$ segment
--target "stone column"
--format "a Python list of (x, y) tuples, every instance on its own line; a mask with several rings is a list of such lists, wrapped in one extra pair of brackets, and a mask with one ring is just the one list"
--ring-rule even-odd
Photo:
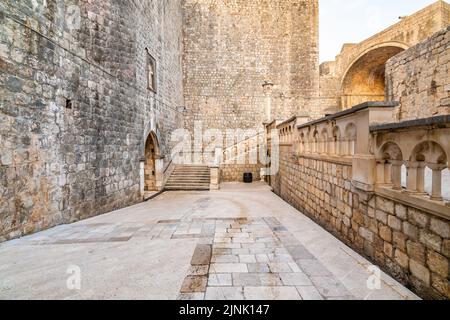
[(442, 171), (448, 166), (441, 164), (428, 164), (428, 166), (432, 171), (433, 172), (432, 177), (432, 187), (431, 200), (439, 201), (443, 201), (442, 194)]
[(417, 192), (423, 194), (425, 193), (425, 173), (426, 163), (424, 162), (420, 162), (418, 163), (417, 174)]
[(390, 185), (392, 185), (392, 165), (388, 162), (386, 161), (384, 165), (384, 178), (385, 184)]
[(419, 163), (418, 162), (408, 161), (406, 165), (407, 169), (407, 191), (411, 193), (417, 193), (418, 191), (417, 184), (418, 186), (417, 179), (417, 175), (418, 177), (417, 170), (418, 172)]
[(402, 189), (401, 178), (401, 168), (403, 164), (403, 161), (397, 160), (392, 160), (390, 161), (391, 165), (391, 178), (393, 185), (393, 189), (396, 190), (400, 190)]

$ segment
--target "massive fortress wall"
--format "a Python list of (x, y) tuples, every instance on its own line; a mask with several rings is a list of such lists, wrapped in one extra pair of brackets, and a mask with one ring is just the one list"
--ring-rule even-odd
[[(181, 1), (73, 1), (81, 14), (79, 29), (75, 20), (67, 19), (73, 13), (66, 5), (67, 1), (53, 0), (31, 2), (27, 1), (4, 0), (0, 4), (0, 173), (0, 241), (63, 223), (74, 221), (129, 205), (142, 200), (140, 190), (140, 162), (144, 155), (143, 146), (149, 131), (158, 137), (160, 153), (167, 154), (170, 149), (168, 144), (169, 134), (182, 121), (176, 107), (183, 105), (181, 62)], [(147, 90), (147, 48), (157, 61), (158, 76), (157, 80), (158, 94)], [(76, 25), (67, 25), (71, 20)]]
[(389, 99), (400, 102), (400, 106), (398, 119), (402, 121), (434, 116), (450, 114), (450, 26), (426, 41), (406, 51), (399, 54), (387, 62), (387, 94)]
[(184, 93), (188, 112), (186, 122), (187, 128), (192, 128), (194, 121), (201, 120), (206, 128), (254, 128), (266, 120), (265, 114), (266, 96), (262, 86), (265, 81), (273, 83), (272, 95), (272, 118), (283, 119), (303, 111), (312, 114), (317, 113), (312, 100), (318, 93), (318, 0), (313, 0), (236, 0), (232, 1), (216, 0), (186, 0), (184, 4)]

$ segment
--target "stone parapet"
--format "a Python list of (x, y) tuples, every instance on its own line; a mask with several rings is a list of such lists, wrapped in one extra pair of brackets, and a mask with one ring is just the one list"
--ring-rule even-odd
[(450, 122), (447, 116), (403, 122), (391, 122), (398, 108), (396, 103), (377, 102), (359, 105), (352, 109), (299, 125), (295, 117), (283, 122), (268, 124), (267, 129), (277, 126), (280, 138), (280, 171), (267, 179), (276, 193), (331, 232), (348, 245), (363, 254), (402, 283), (413, 288), (420, 295), (425, 298), (450, 299), (450, 289), (448, 280), (450, 255), (450, 210), (448, 192), (448, 156), (450, 152)]

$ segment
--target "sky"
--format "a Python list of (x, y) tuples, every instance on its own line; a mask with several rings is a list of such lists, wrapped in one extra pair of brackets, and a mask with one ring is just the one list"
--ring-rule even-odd
[(344, 43), (356, 43), (361, 41), (386, 28), (399, 21), (399, 16), (409, 15), (418, 11), (430, 4), (436, 2), (436, 0), (319, 0), (320, 22), (320, 62), (334, 60), (336, 55), (339, 54)]

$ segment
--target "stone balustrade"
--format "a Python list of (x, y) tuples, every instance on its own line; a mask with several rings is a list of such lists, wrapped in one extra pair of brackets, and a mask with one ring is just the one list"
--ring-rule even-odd
[[(294, 154), (305, 157), (334, 159), (342, 162), (351, 162), (353, 166), (353, 183), (355, 187), (368, 191), (375, 191), (375, 187), (387, 187), (413, 195), (426, 197), (432, 201), (443, 202), (442, 187), (442, 172), (449, 167), (447, 154), (450, 154), (450, 116), (441, 116), (433, 118), (399, 123), (392, 123), (392, 118), (398, 104), (389, 102), (369, 102), (357, 106), (351, 109), (310, 122), (306, 122), (304, 117), (294, 117), (275, 126), (279, 131), (280, 145), (290, 145)], [(425, 189), (425, 168), (432, 170), (432, 187), (428, 195)], [(402, 186), (402, 166), (407, 168), (407, 186)]]
[(279, 172), (265, 178), (278, 195), (338, 237), (348, 245), (368, 258), (403, 283), (414, 288), (417, 293), (426, 298), (450, 298), (448, 279), (450, 267), (450, 205), (446, 203), (450, 186), (448, 179), (448, 157), (450, 153), (450, 115), (406, 122), (392, 123), (398, 108), (396, 103), (370, 102), (308, 123), (301, 117), (295, 117), (283, 122), (273, 122), (265, 127), (267, 131), (277, 128), (280, 142)]

